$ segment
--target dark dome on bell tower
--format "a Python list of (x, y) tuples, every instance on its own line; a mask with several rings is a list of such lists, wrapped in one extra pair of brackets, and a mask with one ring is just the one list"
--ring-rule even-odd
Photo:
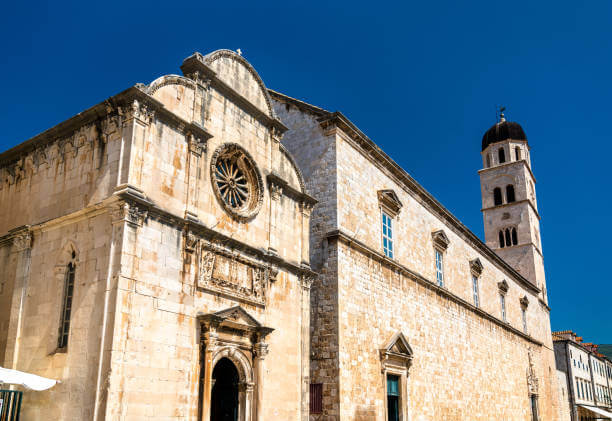
[(482, 139), (482, 149), (483, 151), (490, 145), (494, 143), (510, 139), (515, 140), (523, 140), (527, 141), (527, 138), (522, 128), (518, 123), (506, 121), (503, 112), (500, 117), (500, 121), (487, 130)]

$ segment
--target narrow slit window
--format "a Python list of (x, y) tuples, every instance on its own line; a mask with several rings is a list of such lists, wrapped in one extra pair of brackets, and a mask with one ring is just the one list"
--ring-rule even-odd
[(500, 164), (505, 162), (505, 152), (503, 148), (501, 148), (498, 150), (498, 154), (499, 162)]
[(518, 244), (517, 233), (516, 228), (512, 228), (512, 243), (513, 245), (517, 245)]
[(392, 218), (386, 213), (382, 211), (382, 230), (383, 246), (384, 255), (390, 258), (393, 258), (394, 251), (393, 246), (393, 235)]
[(436, 279), (439, 286), (443, 286), (444, 284), (444, 275), (443, 260), (443, 256), (441, 252), (437, 249), (435, 249), (435, 257)]
[(504, 248), (505, 244), (504, 238), (504, 234), (503, 231), (500, 230), (499, 233), (499, 240), (500, 248)]
[(522, 308), (522, 314), (523, 332), (526, 333), (527, 333), (527, 318), (526, 309), (524, 308)]
[(73, 263), (69, 263), (67, 268), (64, 285), (64, 291), (62, 307), (61, 321), (59, 331), (58, 348), (62, 349), (67, 347), (70, 327), (70, 321), (72, 310), (72, 305), (74, 289), (75, 268)]
[(399, 397), (399, 376), (393, 375), (387, 375), (387, 406), (388, 414), (387, 421), (399, 421), (399, 404), (400, 406)]
[(515, 158), (517, 161), (521, 159), (521, 152), (520, 147), (515, 147)]
[(490, 154), (487, 153), (486, 158), (486, 168), (491, 167), (491, 161)]
[(512, 244), (511, 239), (511, 234), (509, 229), (507, 228), (505, 231), (505, 241), (507, 246), (513, 245)]

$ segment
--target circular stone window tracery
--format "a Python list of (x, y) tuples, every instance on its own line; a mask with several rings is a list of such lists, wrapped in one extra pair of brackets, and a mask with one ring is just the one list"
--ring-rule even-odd
[(216, 197), (227, 211), (238, 220), (245, 220), (254, 217), (260, 209), (263, 199), (263, 182), (251, 156), (242, 148), (236, 144), (225, 144), (217, 149), (213, 155), (211, 162), (211, 178)]

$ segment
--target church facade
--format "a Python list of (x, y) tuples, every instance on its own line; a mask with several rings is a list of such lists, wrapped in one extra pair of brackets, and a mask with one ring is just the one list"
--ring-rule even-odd
[(147, 85), (136, 85), (0, 155), (0, 360), (3, 366), (58, 379), (61, 383), (47, 392), (26, 394), (22, 419), (165, 420), (561, 420), (563, 407), (554, 360), (535, 189), (527, 138), (518, 124), (500, 120), (483, 136), (481, 180), (486, 242), (481, 241), (341, 113), (328, 111), (266, 88), (254, 69), (240, 54), (221, 49), (207, 55), (193, 54), (180, 66), (184, 76), (166, 75)]

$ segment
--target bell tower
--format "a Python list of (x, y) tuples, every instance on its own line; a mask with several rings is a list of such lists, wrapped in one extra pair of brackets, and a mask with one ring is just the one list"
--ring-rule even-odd
[(540, 228), (535, 189), (535, 178), (531, 169), (530, 148), (524, 131), (518, 123), (506, 121), (503, 111), (497, 122), (483, 135), (481, 152), (484, 168), (479, 171), (481, 186), (483, 219), (486, 244), (523, 276), (542, 290), (542, 299), (547, 302), (545, 278), (540, 233)]

